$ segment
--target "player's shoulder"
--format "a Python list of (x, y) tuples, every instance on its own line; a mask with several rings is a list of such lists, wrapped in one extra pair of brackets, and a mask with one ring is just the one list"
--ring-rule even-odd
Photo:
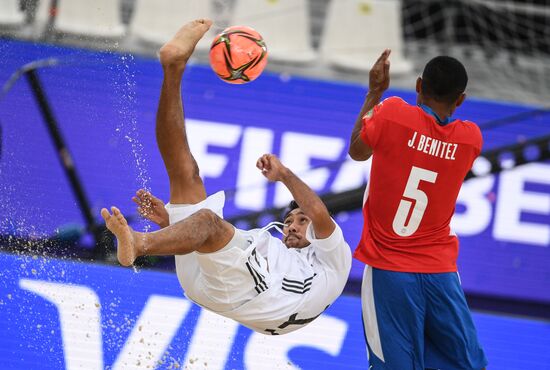
[(365, 120), (374, 116), (375, 118), (390, 121), (397, 121), (401, 120), (403, 115), (407, 115), (407, 112), (411, 109), (413, 109), (413, 107), (401, 98), (397, 96), (392, 96), (383, 100), (370, 111), (365, 115)]
[(398, 111), (412, 107), (412, 106), (400, 97), (396, 96), (390, 96), (379, 103), (380, 108), (385, 110), (386, 111), (394, 111), (392, 110)]
[(456, 135), (460, 136), (457, 139), (464, 142), (469, 142), (475, 145), (479, 145), (480, 146), (483, 140), (481, 130), (477, 124), (471, 121), (467, 120), (457, 120), (455, 123), (460, 130), (455, 130)]
[(467, 130), (470, 130), (471, 133), (476, 133), (480, 135), (481, 135), (481, 131), (479, 127), (475, 122), (468, 120), (459, 120), (464, 128)]

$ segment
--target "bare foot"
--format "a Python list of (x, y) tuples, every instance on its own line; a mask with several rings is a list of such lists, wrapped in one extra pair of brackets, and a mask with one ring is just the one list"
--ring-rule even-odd
[(118, 208), (113, 206), (110, 210), (114, 213), (111, 215), (108, 210), (104, 208), (101, 211), (101, 215), (105, 221), (107, 228), (117, 237), (117, 257), (120, 264), (124, 266), (131, 266), (138, 255), (139, 246), (136, 244), (140, 239), (135, 231), (130, 228), (126, 220)]
[(160, 48), (160, 61), (163, 66), (173, 66), (184, 67), (193, 52), (195, 47), (198, 42), (208, 30), (212, 24), (212, 21), (208, 19), (198, 19), (185, 24), (177, 32), (173, 38)]

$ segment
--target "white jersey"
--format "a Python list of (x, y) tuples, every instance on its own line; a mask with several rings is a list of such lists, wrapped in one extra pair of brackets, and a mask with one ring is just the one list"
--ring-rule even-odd
[[(176, 268), (179, 280), (188, 298), (203, 307), (234, 320), (258, 332), (270, 335), (284, 334), (296, 330), (312, 321), (323, 313), (342, 292), (346, 283), (351, 266), (351, 249), (344, 239), (342, 231), (337, 224), (332, 235), (324, 239), (316, 239), (311, 223), (306, 231), (306, 238), (312, 244), (302, 249), (287, 248), (282, 241), (263, 229), (245, 230), (236, 230), (236, 235), (226, 248), (214, 253), (202, 254), (196, 252), (176, 257)], [(224, 202), (224, 192), (218, 192), (197, 205), (167, 205), (171, 223), (184, 219), (200, 209), (209, 208), (221, 216)]]

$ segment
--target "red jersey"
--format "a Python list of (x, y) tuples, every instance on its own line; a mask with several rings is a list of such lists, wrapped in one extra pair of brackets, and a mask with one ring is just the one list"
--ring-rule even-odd
[(439, 125), (434, 116), (426, 112), (420, 107), (411, 105), (397, 97), (390, 97), (363, 116), (361, 138), (373, 151), (371, 174), (365, 193), (363, 212), (364, 224), (362, 235), (354, 256), (363, 262), (377, 268), (394, 271), (428, 273), (455, 272), (458, 252), (458, 239), (449, 227), (454, 211), (459, 191), (465, 177), (482, 148), (482, 135), (477, 125), (469, 121), (455, 120), (445, 125)]

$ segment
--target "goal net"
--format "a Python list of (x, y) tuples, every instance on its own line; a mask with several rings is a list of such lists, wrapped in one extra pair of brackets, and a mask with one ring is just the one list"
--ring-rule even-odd
[(435, 54), (445, 54), (457, 57), (465, 63), (470, 75), (469, 91), (471, 95), (550, 106), (550, 1), (546, 0), (403, 0), (402, 4), (406, 51), (406, 55), (413, 60), (417, 66), (421, 66)]

